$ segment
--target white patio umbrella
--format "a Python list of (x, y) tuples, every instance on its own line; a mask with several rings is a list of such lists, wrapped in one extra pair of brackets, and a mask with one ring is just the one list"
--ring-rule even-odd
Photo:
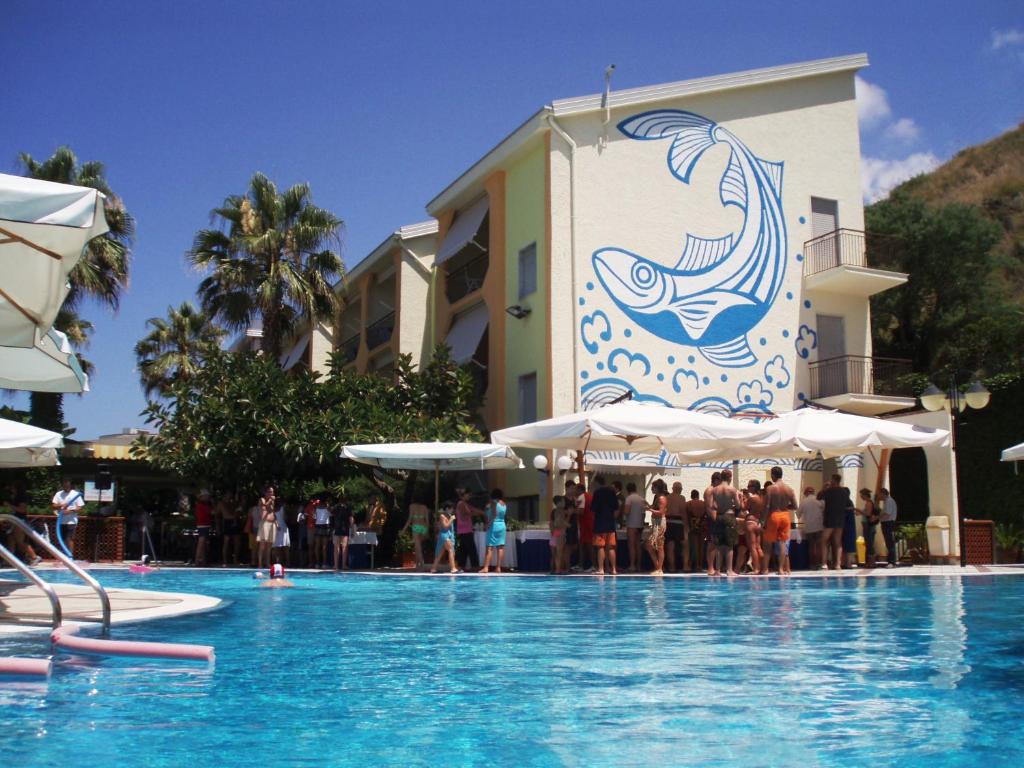
[(90, 240), (108, 231), (103, 205), (103, 195), (94, 189), (0, 174), (0, 345), (30, 348), (49, 331), (68, 291), (68, 275), (80, 259), (83, 249)]
[(720, 416), (636, 401), (626, 401), (597, 409), (580, 412), (496, 431), (491, 434), (492, 442), (509, 446), (540, 449), (566, 449), (576, 451), (629, 451), (635, 453), (660, 454), (663, 449), (673, 453), (685, 450), (703, 450), (723, 448), (778, 438), (778, 429), (773, 425), (734, 420)]
[(60, 434), (10, 420), (0, 419), (0, 468), (53, 466), (58, 464), (56, 449), (63, 447), (63, 438)]
[(1022, 443), (1004, 450), (1001, 455), (1001, 461), (1006, 462), (1024, 460), (1024, 443)]
[(510, 448), (504, 445), (443, 442), (423, 442), (419, 443), (388, 443), (345, 446), (341, 456), (357, 462), (382, 468), (416, 470), (433, 470), (435, 474), (435, 512), (439, 502), (439, 474), (443, 470), (522, 469), (522, 462)]
[(891, 449), (917, 447), (940, 447), (949, 445), (949, 431), (872, 417), (860, 416), (827, 409), (804, 407), (762, 423), (776, 426), (779, 434), (774, 439), (758, 441), (724, 450), (702, 451), (688, 451), (680, 453), (680, 461), (700, 461), (759, 457), (774, 458), (815, 456), (820, 452), (824, 458), (835, 457), (869, 448)]
[(0, 388), (46, 392), (75, 393), (89, 390), (88, 377), (82, 370), (65, 334), (52, 329), (46, 335), (38, 335), (34, 346), (26, 348), (18, 346), (0, 346)]

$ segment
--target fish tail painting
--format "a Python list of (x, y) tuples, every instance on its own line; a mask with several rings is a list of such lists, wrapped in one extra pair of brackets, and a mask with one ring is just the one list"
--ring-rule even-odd
[(620, 248), (609, 247), (596, 250), (591, 258), (601, 284), (616, 305), (639, 326), (662, 339), (697, 347), (704, 357), (718, 366), (733, 368), (753, 365), (757, 361), (746, 335), (767, 314), (779, 291), (785, 275), (786, 232), (781, 200), (783, 165), (757, 157), (728, 130), (702, 116), (679, 110), (656, 110), (636, 115), (617, 124), (620, 133), (637, 140), (670, 140), (667, 163), (671, 174), (688, 185), (691, 173), (703, 154), (718, 143), (730, 148), (729, 160), (718, 187), (722, 206), (737, 206), (745, 216), (740, 231), (713, 239), (687, 234), (679, 261), (671, 268)]

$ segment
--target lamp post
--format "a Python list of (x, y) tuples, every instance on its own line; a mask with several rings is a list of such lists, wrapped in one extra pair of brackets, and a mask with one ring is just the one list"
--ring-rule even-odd
[(951, 414), (951, 448), (953, 456), (954, 486), (957, 499), (957, 511), (959, 534), (960, 563), (963, 568), (966, 564), (966, 552), (964, 544), (964, 523), (960, 508), (960, 495), (958, 443), (959, 415), (969, 407), (973, 409), (983, 409), (989, 404), (991, 394), (975, 376), (965, 391), (961, 392), (956, 373), (950, 374), (948, 391), (944, 392), (930, 382), (919, 398), (924, 409), (935, 412), (944, 409)]

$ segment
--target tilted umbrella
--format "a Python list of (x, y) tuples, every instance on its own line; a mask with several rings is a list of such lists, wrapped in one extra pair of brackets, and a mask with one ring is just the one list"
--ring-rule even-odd
[(357, 462), (386, 469), (433, 470), (435, 474), (435, 512), (439, 503), (439, 475), (442, 470), (453, 470), (518, 469), (524, 465), (511, 449), (504, 445), (444, 442), (424, 442), (420, 443), (388, 443), (345, 446), (341, 456)]
[(1024, 460), (1024, 442), (1015, 446), (1003, 450), (1001, 456), (1001, 461), (1005, 462), (1014, 461), (1019, 461)]
[(778, 428), (769, 424), (760, 424), (655, 404), (626, 401), (619, 403), (496, 431), (491, 434), (491, 442), (516, 447), (581, 451), (627, 451), (644, 454), (660, 454), (663, 450), (673, 453), (684, 450), (708, 450), (772, 439), (778, 436)]
[(65, 334), (51, 329), (46, 335), (37, 334), (35, 345), (27, 348), (16, 346), (0, 346), (0, 388), (59, 393), (75, 393), (89, 390), (88, 377), (82, 370)]
[(63, 447), (63, 438), (60, 434), (18, 422), (0, 419), (0, 468), (31, 467), (53, 466), (58, 464), (56, 449)]
[(49, 331), (68, 292), (68, 276), (79, 260), (88, 241), (109, 231), (103, 207), (103, 195), (94, 189), (0, 174), (0, 345), (30, 348)]

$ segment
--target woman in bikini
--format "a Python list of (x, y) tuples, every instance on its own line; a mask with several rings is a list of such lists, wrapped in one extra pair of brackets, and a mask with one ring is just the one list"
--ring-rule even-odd
[(429, 532), (429, 522), (430, 510), (422, 503), (415, 501), (410, 506), (406, 523), (402, 529), (402, 533), (411, 528), (413, 539), (416, 568), (421, 570), (425, 565), (422, 544)]

